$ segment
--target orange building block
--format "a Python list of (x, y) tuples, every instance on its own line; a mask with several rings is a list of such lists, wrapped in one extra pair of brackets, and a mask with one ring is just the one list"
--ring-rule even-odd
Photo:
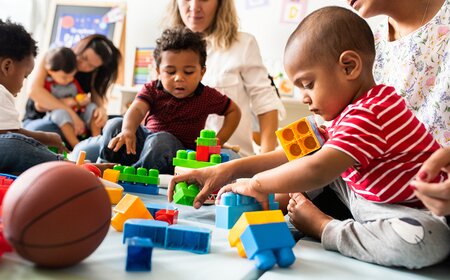
[(290, 124), (285, 127), (280, 129), (275, 132), (282, 146), (289, 161), (302, 157), (312, 152), (317, 150), (324, 144), (325, 140), (319, 132), (313, 116), (308, 116)]
[(126, 194), (119, 202), (113, 210), (115, 214), (111, 220), (111, 225), (118, 231), (123, 231), (123, 227), (126, 220), (133, 218), (142, 219), (154, 219), (150, 213), (145, 206), (141, 199), (137, 196)]

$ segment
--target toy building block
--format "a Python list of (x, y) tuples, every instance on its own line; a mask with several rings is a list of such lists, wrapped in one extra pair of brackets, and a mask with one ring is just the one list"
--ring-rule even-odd
[(134, 195), (126, 194), (118, 203), (113, 210), (116, 213), (111, 220), (111, 225), (118, 231), (123, 231), (123, 227), (126, 220), (133, 218), (153, 219), (152, 215), (149, 212), (140, 198)]
[(323, 145), (325, 141), (318, 129), (313, 116), (308, 116), (292, 123), (283, 128), (276, 131), (276, 134), (282, 146), (289, 161), (302, 157), (310, 153), (319, 149)]
[(211, 231), (210, 229), (193, 227), (189, 226), (175, 225), (167, 227), (165, 247), (167, 249), (183, 250), (202, 254), (209, 253), (210, 247)]
[[(178, 150), (176, 155), (177, 156), (172, 159), (174, 167), (175, 166), (176, 166), (192, 168), (197, 169), (195, 168), (200, 168), (217, 165), (217, 161), (217, 157), (213, 157), (210, 159), (215, 161), (208, 161), (210, 162), (202, 161), (197, 161), (196, 158), (196, 152), (194, 151)], [(221, 161), (218, 162), (219, 164)]]
[(17, 177), (12, 175), (0, 173), (0, 207), (2, 204), (2, 202), (5, 195), (10, 186)]
[(270, 223), (249, 225), (244, 231), (240, 237), (240, 239), (248, 259), (254, 259), (256, 263), (256, 268), (263, 270), (269, 270), (277, 263), (279, 267), (287, 267), (295, 262), (295, 256), (292, 249), (295, 245), (295, 242), (286, 223), (284, 221), (279, 223)]
[(157, 211), (155, 215), (155, 220), (162, 221), (169, 223), (169, 225), (176, 224), (178, 220), (178, 210), (174, 210), (162, 209), (158, 211)]
[(103, 185), (108, 195), (112, 205), (117, 204), (118, 204), (122, 198), (124, 189), (123, 188), (123, 187), (116, 183), (111, 181), (109, 181), (99, 177), (99, 178)]
[(210, 161), (210, 156), (214, 155), (212, 154), (220, 155), (221, 149), (221, 147), (219, 146), (197, 146), (196, 152), (196, 160), (199, 161), (203, 161), (207, 162)]
[[(241, 215), (245, 212), (256, 211), (262, 210), (262, 206), (252, 197), (237, 194), (230, 192), (225, 193), (221, 196), (220, 205), (216, 205), (216, 218), (215, 223), (216, 227), (228, 229), (232, 228)], [(274, 201), (274, 196), (272, 193), (269, 197), (269, 210), (275, 210), (279, 208), (279, 203)]]
[(281, 210), (267, 210), (269, 211), (264, 211), (244, 212), (229, 232), (228, 237), (229, 242), (231, 247), (236, 247), (240, 256), (242, 257), (246, 257), (246, 254), (240, 239), (240, 237), (245, 230), (249, 225), (260, 224), (274, 223), (278, 223), (285, 222), (284, 217)]
[(126, 267), (126, 271), (151, 271), (151, 262), (153, 246), (152, 240), (148, 238), (133, 237), (131, 238), (127, 238), (127, 254)]
[(155, 169), (151, 169), (147, 171), (147, 169), (141, 167), (136, 169), (135, 167), (127, 166), (115, 165), (114, 170), (120, 171), (118, 182), (124, 189), (127, 192), (132, 192), (148, 194), (158, 194), (159, 190), (158, 186), (160, 182), (159, 179), (159, 171)]
[(164, 248), (166, 237), (166, 232), (169, 225), (167, 222), (161, 221), (141, 219), (130, 219), (125, 222), (124, 227), (123, 239), (123, 243), (125, 243), (126, 239), (130, 237), (134, 237), (149, 238), (151, 239), (155, 247), (160, 247)]
[(198, 187), (194, 184), (192, 184), (188, 186), (186, 182), (180, 182), (175, 185), (175, 192), (173, 196), (174, 203), (179, 204), (191, 206), (193, 206), (194, 198), (195, 200), (196, 195), (200, 192)]
[(87, 170), (94, 174), (97, 177), (101, 177), (101, 171), (98, 167), (91, 163), (86, 163), (82, 164), (82, 167)]
[(155, 217), (157, 212), (162, 209), (171, 210), (177, 210), (179, 209), (171, 204), (162, 204), (150, 203), (146, 203), (145, 206), (152, 216)]
[(220, 147), (220, 143), (218, 138), (216, 138), (216, 134), (214, 130), (210, 130), (204, 129), (200, 131), (200, 137), (197, 138), (196, 143), (197, 146), (215, 146), (219, 145)]
[(1, 257), (3, 253), (8, 252), (12, 252), (13, 250), (12, 246), (9, 244), (3, 234), (3, 225), (0, 217), (0, 255)]

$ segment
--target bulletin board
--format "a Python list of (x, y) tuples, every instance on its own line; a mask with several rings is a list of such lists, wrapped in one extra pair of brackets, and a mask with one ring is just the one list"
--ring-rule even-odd
[(72, 47), (81, 39), (92, 34), (103, 34), (113, 41), (116, 46), (120, 46), (121, 42), (123, 25), (125, 14), (125, 6), (120, 2), (115, 2), (72, 0), (52, 0), (50, 5), (46, 36), (45, 46), (50, 48), (60, 46)]

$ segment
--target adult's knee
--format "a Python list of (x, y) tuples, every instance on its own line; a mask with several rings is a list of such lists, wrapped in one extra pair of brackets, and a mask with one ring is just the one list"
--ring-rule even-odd
[(36, 119), (34, 120), (25, 120), (23, 124), (25, 129), (33, 131), (37, 131), (54, 132), (59, 134), (62, 135), (60, 128), (54, 123), (48, 120), (42, 119)]
[(118, 134), (121, 130), (123, 121), (123, 118), (114, 118), (109, 120), (108, 120), (103, 129), (103, 136), (104, 134), (107, 138), (111, 138)]

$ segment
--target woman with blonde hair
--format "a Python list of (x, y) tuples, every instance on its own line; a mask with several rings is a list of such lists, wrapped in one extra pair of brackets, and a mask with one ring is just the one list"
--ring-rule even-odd
[[(275, 131), (278, 127), (278, 115), (284, 116), (285, 112), (284, 108), (269, 80), (267, 70), (263, 64), (258, 45), (254, 37), (250, 34), (238, 31), (238, 19), (233, 0), (172, 0), (169, 4), (164, 22), (166, 27), (185, 26), (194, 31), (204, 33), (208, 44), (206, 65), (207, 69), (202, 81), (206, 85), (217, 89), (232, 99), (241, 108), (242, 116), (239, 126), (227, 143), (231, 146), (238, 145), (240, 149), (240, 154), (244, 156), (250, 155), (255, 153), (252, 142), (252, 114), (256, 115), (261, 129), (261, 153), (274, 150), (277, 145)], [(222, 118), (212, 114), (207, 121), (207, 127), (218, 131), (222, 124)]]

